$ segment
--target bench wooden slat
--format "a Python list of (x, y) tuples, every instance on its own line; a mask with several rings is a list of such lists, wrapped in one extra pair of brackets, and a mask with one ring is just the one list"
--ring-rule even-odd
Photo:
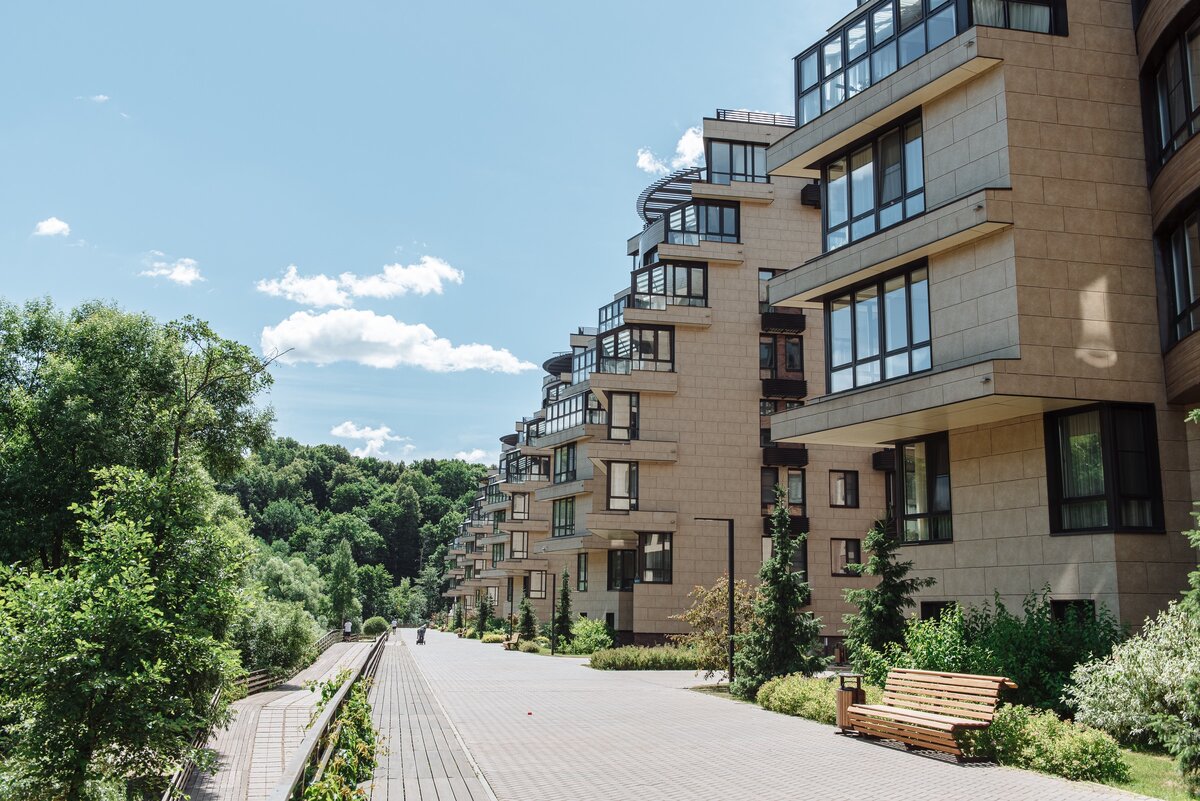
[(1012, 680), (1006, 677), (933, 671), (904, 668), (894, 668), (888, 673), (909, 674), (917, 676), (940, 677), (950, 679), (961, 679), (967, 682), (980, 681), (1000, 684), (1014, 689), (1017, 685)]
[(920, 710), (905, 709), (901, 710), (891, 706), (883, 705), (854, 705), (852, 708), (855, 713), (866, 713), (888, 717), (911, 719), (946, 725), (951, 728), (975, 728), (984, 727), (988, 724), (982, 721), (958, 717)]
[(949, 682), (931, 682), (915, 680), (905, 677), (888, 677), (887, 686), (906, 686), (934, 692), (948, 692), (967, 697), (972, 697), (982, 699), (988, 699), (996, 697), (999, 693), (1001, 686), (997, 684), (987, 688), (957, 685)]
[(918, 692), (909, 690), (901, 691), (886, 690), (883, 694), (884, 701), (891, 705), (920, 704), (924, 706), (934, 706), (956, 711), (946, 714), (962, 713), (962, 716), (991, 715), (994, 709), (994, 703), (979, 704), (973, 702), (922, 695)]

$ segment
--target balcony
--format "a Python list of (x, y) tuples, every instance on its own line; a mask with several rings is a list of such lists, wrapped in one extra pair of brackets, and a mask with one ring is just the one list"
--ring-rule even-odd
[(576, 479), (578, 480), (558, 484), (554, 484), (538, 489), (535, 494), (535, 500), (541, 502), (552, 501), (580, 495), (589, 494), (593, 492), (595, 482), (591, 479)]
[(787, 444), (778, 446), (770, 446), (762, 449), (763, 465), (770, 466), (805, 467), (808, 463), (808, 448)]
[(803, 379), (783, 378), (765, 378), (760, 381), (762, 385), (761, 396), (765, 398), (799, 399), (807, 397), (807, 381)]
[(482, 548), (486, 549), (495, 544), (507, 544), (510, 539), (510, 534), (504, 531), (496, 532), (493, 531), (487, 535), (477, 538), (477, 545)]
[(585, 531), (571, 536), (549, 538), (535, 543), (531, 546), (533, 554), (557, 554), (564, 555), (578, 553), (590, 550), (602, 550), (638, 547), (636, 536), (630, 541), (610, 540)]
[(546, 486), (549, 481), (549, 476), (544, 474), (538, 475), (523, 474), (511, 476), (499, 485), (502, 490), (510, 494), (516, 492), (530, 492), (542, 486)]
[(525, 519), (523, 520), (507, 520), (500, 524), (502, 530), (509, 532), (520, 532), (541, 533), (548, 532), (550, 527), (549, 520), (543, 519)]
[(602, 439), (593, 441), (588, 447), (587, 457), (603, 471), (603, 463), (607, 461), (632, 461), (642, 463), (675, 463), (678, 458), (678, 445), (676, 441), (632, 440), (627, 441)]
[[(592, 375), (591, 385), (598, 393), (607, 392), (635, 392), (647, 394), (676, 394), (678, 390), (678, 373), (672, 372), (634, 369), (621, 372), (599, 372)], [(628, 363), (631, 360), (622, 360)]]
[(800, 334), (806, 330), (806, 315), (802, 312), (789, 311), (785, 312), (773, 311), (762, 313), (761, 318), (761, 330), (766, 333), (791, 334)]
[(644, 305), (626, 308), (625, 319), (629, 324), (646, 325), (669, 325), (678, 327), (703, 329), (712, 326), (712, 309), (706, 306), (664, 304), (660, 302), (653, 302), (658, 296), (634, 296), (641, 299)]
[[(793, 536), (810, 533), (810, 522), (808, 516), (790, 516), (790, 532)], [(763, 517), (763, 532), (764, 536), (773, 536), (772, 522), (770, 517)]]
[(673, 511), (650, 511), (642, 510), (626, 512), (601, 510), (587, 513), (587, 527), (591, 532), (607, 539), (630, 539), (636, 542), (638, 532), (660, 532), (667, 533), (677, 531), (677, 513)]

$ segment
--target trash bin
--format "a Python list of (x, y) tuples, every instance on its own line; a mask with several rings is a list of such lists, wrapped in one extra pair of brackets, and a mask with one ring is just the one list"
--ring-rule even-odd
[[(839, 688), (837, 694), (836, 723), (843, 733), (850, 731), (848, 720), (848, 710), (851, 705), (865, 703), (865, 692), (862, 687), (862, 675), (848, 673), (839, 675)], [(848, 682), (854, 682), (851, 687)]]

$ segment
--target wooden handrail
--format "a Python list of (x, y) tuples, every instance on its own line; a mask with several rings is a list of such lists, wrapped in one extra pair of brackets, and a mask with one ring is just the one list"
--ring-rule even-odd
[[(353, 686), (359, 679), (373, 677), (378, 667), (389, 632), (385, 631), (375, 641), (366, 658), (352, 675), (346, 679), (310, 727), (303, 742), (286, 766), (280, 780), (269, 796), (269, 801), (289, 801), (301, 794), (308, 783), (318, 781), (331, 755), (336, 737), (330, 736), (338, 714)], [(309, 768), (315, 766), (315, 772), (309, 775)]]

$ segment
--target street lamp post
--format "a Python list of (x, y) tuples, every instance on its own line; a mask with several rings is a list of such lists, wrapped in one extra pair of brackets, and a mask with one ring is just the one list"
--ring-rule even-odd
[(728, 543), (727, 548), (728, 570), (728, 678), (731, 686), (734, 679), (734, 660), (735, 646), (734, 642), (735, 626), (734, 545), (734, 520), (730, 518), (720, 518), (696, 517), (696, 522), (723, 522), (727, 524)]

